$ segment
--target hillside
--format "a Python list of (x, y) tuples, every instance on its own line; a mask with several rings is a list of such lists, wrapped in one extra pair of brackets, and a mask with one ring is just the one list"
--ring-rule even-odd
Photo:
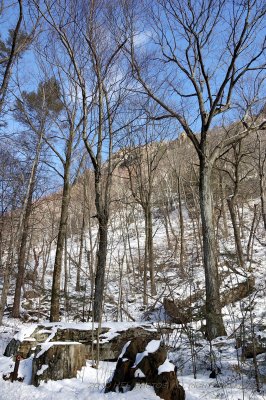
[(129, 399), (198, 400), (203, 399), (266, 400), (266, 151), (265, 58), (266, 8), (263, 0), (66, 0), (0, 0), (0, 400), (52, 399)]
[[(169, 357), (177, 365), (179, 379), (186, 391), (187, 399), (214, 398), (240, 399), (238, 398), (263, 399), (263, 384), (265, 377), (265, 317), (266, 287), (264, 229), (261, 220), (257, 227), (252, 246), (252, 255), (244, 268), (239, 268), (236, 261), (232, 227), (228, 218), (229, 238), (219, 242), (220, 253), (219, 274), (221, 282), (221, 294), (226, 303), (222, 310), (228, 336), (209, 342), (203, 336), (204, 318), (202, 309), (204, 305), (204, 273), (201, 263), (197, 261), (193, 231), (193, 223), (185, 206), (183, 205), (187, 259), (182, 271), (172, 251), (166, 249), (167, 237), (163, 219), (157, 209), (153, 224), (156, 286), (158, 294), (149, 296), (148, 305), (143, 307), (143, 289), (141, 271), (133, 269), (127, 259), (137, 259), (138, 252), (143, 253), (145, 245), (145, 233), (142, 212), (138, 209), (136, 220), (130, 224), (125, 216), (114, 213), (110, 225), (108, 256), (108, 267), (103, 316), (103, 321), (152, 321), (158, 329), (165, 323), (174, 330), (171, 335), (162, 336), (169, 349)], [(10, 400), (16, 391), (16, 397), (21, 400), (29, 396), (49, 400), (53, 396), (72, 399), (90, 396), (97, 398), (110, 398), (99, 391), (115, 365), (101, 362), (98, 370), (92, 369), (88, 361), (88, 366), (82, 370), (77, 379), (47, 383), (38, 388), (33, 388), (25, 384), (13, 383), (10, 393), (10, 383), (1, 380), (1, 399)], [(31, 283), (25, 283), (22, 305), (22, 313), (25, 323), (9, 318), (9, 310), (12, 304), (12, 297), (10, 293), (1, 332), (1, 352), (16, 331), (24, 326), (30, 326), (34, 321), (38, 322), (47, 320), (49, 316), (49, 302), (51, 279), (55, 251), (52, 245), (44, 282), (44, 291), (33, 291)], [(79, 235), (72, 235), (67, 242), (68, 266), (68, 295), (66, 300), (62, 290), (61, 321), (75, 321), (90, 320), (90, 284), (87, 259), (84, 253), (81, 269), (81, 291), (75, 291), (76, 279), (76, 266), (74, 262), (79, 252)], [(165, 298), (176, 301), (183, 309), (174, 317), (181, 319), (178, 324), (171, 321), (171, 317), (164, 308)], [(117, 394), (117, 398), (157, 398), (147, 386), (122, 395)], [(251, 212), (254, 201), (247, 204), (243, 210), (243, 225), (248, 227), (252, 216)], [(85, 249), (97, 238), (97, 227), (92, 227), (91, 232), (85, 231)], [(178, 210), (174, 208), (170, 214), (172, 229), (179, 231)], [(0, 368), (2, 374), (13, 365), (9, 358), (1, 357)], [(245, 348), (255, 341), (255, 354), (244, 356)], [(258, 378), (260, 394), (257, 392), (254, 359), (259, 372)], [(257, 355), (259, 346), (257, 340), (264, 341), (264, 353)], [(130, 252), (125, 243), (125, 228), (130, 237)], [(210, 372), (214, 368), (219, 372), (214, 380), (209, 378)], [(247, 248), (248, 236), (242, 240), (243, 249)], [(41, 256), (38, 264), (41, 268), (43, 261)], [(241, 287), (239, 291), (232, 292), (232, 289)], [(62, 275), (62, 288), (66, 280)], [(21, 374), (25, 373), (26, 367), (22, 367)], [(94, 384), (100, 385), (96, 391)]]

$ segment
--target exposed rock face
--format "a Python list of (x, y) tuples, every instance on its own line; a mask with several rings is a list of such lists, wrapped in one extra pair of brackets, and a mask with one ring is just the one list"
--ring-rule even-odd
[[(164, 298), (163, 304), (166, 314), (170, 318), (172, 322), (179, 324), (185, 324), (194, 320), (198, 320), (202, 318), (205, 314), (205, 307), (203, 304), (202, 299), (204, 299), (205, 294), (204, 290), (200, 290), (188, 298), (182, 300), (178, 299), (172, 300), (174, 299)], [(254, 277), (249, 277), (246, 281), (238, 283), (235, 287), (230, 288), (221, 293), (221, 303), (222, 307), (231, 303), (234, 303), (243, 299), (253, 292), (255, 288), (255, 281)]]
[(266, 353), (266, 338), (262, 337), (255, 337), (252, 341), (252, 337), (246, 337), (244, 341), (242, 337), (237, 337), (236, 342), (236, 348), (241, 349), (241, 356), (243, 359), (248, 358), (252, 358), (255, 356)]
[[(77, 372), (82, 366), (86, 364), (86, 360), (95, 358), (97, 344), (97, 324), (71, 324), (49, 323), (51, 324), (36, 325), (35, 329), (29, 336), (21, 334), (13, 338), (6, 348), (4, 355), (8, 357), (13, 356), (14, 358), (19, 354), (24, 359), (34, 355), (33, 360), (32, 383), (39, 386), (40, 381), (55, 380), (75, 377)], [(159, 339), (160, 335), (156, 329), (150, 325), (146, 324), (138, 325), (133, 323), (117, 324), (113, 323), (108, 326), (108, 324), (102, 326), (99, 333), (99, 360), (116, 360), (119, 356), (122, 347), (129, 341), (135, 338), (139, 338), (147, 343), (153, 339)]]
[[(191, 321), (192, 317), (192, 316), (191, 301), (189, 306), (187, 303), (186, 306), (181, 306), (181, 301), (173, 300), (166, 298), (164, 298), (163, 305), (166, 313), (170, 318), (172, 322), (179, 324), (185, 324)], [(184, 302), (186, 301), (182, 301), (182, 303)]]
[(243, 299), (253, 292), (255, 288), (255, 278), (253, 277), (249, 277), (246, 281), (238, 283), (238, 285), (237, 286), (227, 290), (221, 295), (221, 305), (224, 306), (230, 304), (230, 303), (234, 303)]
[(128, 387), (132, 390), (137, 383), (146, 383), (154, 387), (155, 393), (164, 400), (185, 400), (185, 392), (183, 388), (179, 383), (176, 376), (176, 369), (172, 363), (167, 359), (167, 355), (165, 347), (159, 340), (154, 340), (150, 341), (145, 338), (138, 337), (126, 343), (118, 359), (115, 371), (112, 378), (106, 386), (105, 392), (116, 391), (117, 389), (121, 392), (127, 391)]
[(20, 341), (14, 338), (8, 343), (8, 344), (5, 350), (3, 355), (7, 357), (13, 356), (14, 355), (20, 352), (18, 350), (21, 343)]
[(123, 347), (127, 342), (132, 340), (136, 338), (145, 342), (149, 342), (153, 339), (160, 339), (160, 333), (157, 331), (151, 331), (141, 327), (131, 328), (124, 331), (118, 331), (118, 336), (113, 338), (108, 341), (104, 341), (109, 337), (102, 334), (100, 340), (101, 338), (100, 345), (100, 360), (117, 360)]
[(77, 371), (87, 364), (86, 363), (84, 344), (67, 342), (68, 343), (59, 342), (61, 343), (53, 342), (47, 350), (43, 350), (41, 346), (37, 346), (35, 355), (32, 366), (32, 385), (38, 386), (41, 381), (58, 380), (76, 377)]

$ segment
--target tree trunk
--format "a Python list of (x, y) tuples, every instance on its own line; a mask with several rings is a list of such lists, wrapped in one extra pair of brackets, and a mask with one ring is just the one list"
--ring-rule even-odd
[(14, 244), (14, 237), (12, 237), (12, 233), (11, 231), (11, 236), (9, 246), (7, 259), (5, 264), (3, 280), (3, 284), (0, 302), (0, 327), (2, 324), (3, 317), (4, 315), (4, 311), (10, 284), (10, 280), (11, 268), (13, 264), (14, 260), (13, 248)]
[(68, 253), (67, 251), (68, 247), (67, 238), (67, 234), (65, 235), (64, 244), (64, 291), (65, 309), (65, 314), (68, 315), (69, 308), (68, 295), (68, 282), (69, 278), (68, 267)]
[(171, 240), (170, 238), (168, 222), (168, 218), (167, 214), (169, 213), (167, 209), (167, 204), (165, 207), (165, 210), (163, 210), (164, 225), (166, 234), (167, 242), (168, 246), (167, 246), (170, 251), (172, 248)]
[(265, 182), (264, 174), (262, 171), (260, 174), (260, 196), (261, 208), (262, 216), (264, 227), (265, 231), (266, 229), (266, 200), (265, 189), (265, 185), (264, 180)]
[(228, 239), (228, 229), (227, 222), (225, 202), (224, 187), (223, 179), (221, 174), (219, 174), (219, 179), (220, 195), (221, 207), (221, 211), (223, 222), (223, 231), (225, 239)]
[(62, 199), (61, 207), (61, 211), (57, 241), (55, 260), (53, 273), (52, 292), (51, 298), (50, 321), (53, 322), (59, 321), (60, 309), (60, 284), (62, 268), (62, 259), (63, 255), (65, 238), (67, 233), (67, 226), (68, 214), (70, 195), (70, 169), (71, 165), (72, 145), (72, 140), (69, 140), (67, 145), (66, 160), (64, 166), (64, 181)]
[(179, 212), (179, 216), (180, 236), (180, 269), (183, 274), (184, 271), (184, 260), (185, 254), (184, 235), (184, 221), (182, 207), (181, 193), (181, 189), (180, 174), (178, 177), (178, 196)]
[(244, 259), (241, 241), (240, 236), (240, 231), (238, 226), (237, 221), (235, 210), (235, 201), (234, 197), (232, 197), (227, 199), (228, 206), (232, 222), (234, 234), (236, 251), (238, 260), (239, 267), (242, 268), (244, 267)]
[(152, 217), (152, 213), (149, 204), (146, 211), (147, 215), (145, 219), (147, 226), (146, 233), (147, 231), (147, 246), (148, 260), (150, 277), (151, 291), (151, 295), (154, 296), (157, 294), (154, 276), (154, 262), (153, 241), (153, 236)]
[(83, 205), (83, 213), (81, 230), (80, 239), (80, 243), (79, 256), (77, 270), (76, 285), (75, 289), (76, 291), (80, 291), (80, 282), (81, 268), (83, 252), (84, 244), (84, 240), (85, 222), (85, 208)]
[(98, 216), (99, 222), (99, 242), (97, 254), (97, 263), (95, 281), (94, 306), (93, 312), (94, 320), (99, 322), (101, 321), (103, 302), (104, 293), (105, 277), (106, 264), (107, 252), (108, 227), (108, 219), (105, 217)]
[(251, 226), (248, 242), (247, 247), (247, 260), (250, 261), (252, 260), (251, 247), (255, 233), (256, 229), (257, 211), (257, 206), (255, 203), (254, 208), (254, 213)]
[(24, 213), (22, 221), (22, 231), (18, 259), (17, 274), (15, 292), (12, 313), (12, 318), (19, 318), (20, 314), (20, 303), (22, 287), (24, 279), (25, 267), (27, 245), (27, 241), (29, 232), (29, 222), (32, 209), (32, 203), (33, 195), (35, 187), (35, 182), (38, 164), (41, 151), (43, 133), (41, 132), (38, 140), (35, 157), (33, 161), (27, 192), (24, 205)]
[(222, 318), (220, 298), (218, 273), (216, 249), (215, 231), (213, 223), (213, 203), (211, 185), (211, 168), (207, 163), (205, 157), (200, 157), (200, 176), (199, 189), (200, 205), (202, 224), (203, 248), (203, 261), (205, 274), (206, 292), (206, 334), (209, 340), (216, 338), (216, 337), (226, 335), (226, 334)]
[(19, 39), (21, 28), (22, 23), (23, 25), (23, 4), (22, 0), (18, 0), (19, 10), (19, 14), (15, 28), (13, 31), (12, 38), (11, 48), (8, 60), (4, 69), (2, 81), (0, 87), (0, 113), (1, 115), (3, 109), (7, 92), (8, 87), (12, 72), (12, 69), (15, 61), (17, 57), (16, 52), (17, 47)]

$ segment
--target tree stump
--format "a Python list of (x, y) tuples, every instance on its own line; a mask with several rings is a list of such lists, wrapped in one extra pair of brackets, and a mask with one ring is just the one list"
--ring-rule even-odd
[(136, 338), (126, 343), (118, 359), (115, 371), (112, 378), (107, 384), (105, 389), (105, 393), (113, 391), (125, 392), (134, 388), (137, 383), (145, 383), (153, 386), (156, 394), (164, 400), (185, 400), (185, 392), (183, 388), (178, 382), (176, 374), (176, 368), (167, 358), (167, 353), (164, 344), (157, 340), (150, 341), (144, 338)]

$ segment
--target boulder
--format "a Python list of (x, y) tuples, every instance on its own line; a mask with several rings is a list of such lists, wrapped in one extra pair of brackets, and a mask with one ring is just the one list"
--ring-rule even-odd
[(77, 371), (87, 364), (86, 363), (84, 344), (68, 342), (65, 343), (61, 342), (54, 342), (41, 346), (37, 346), (32, 365), (32, 385), (38, 386), (41, 381), (58, 380), (76, 377)]

